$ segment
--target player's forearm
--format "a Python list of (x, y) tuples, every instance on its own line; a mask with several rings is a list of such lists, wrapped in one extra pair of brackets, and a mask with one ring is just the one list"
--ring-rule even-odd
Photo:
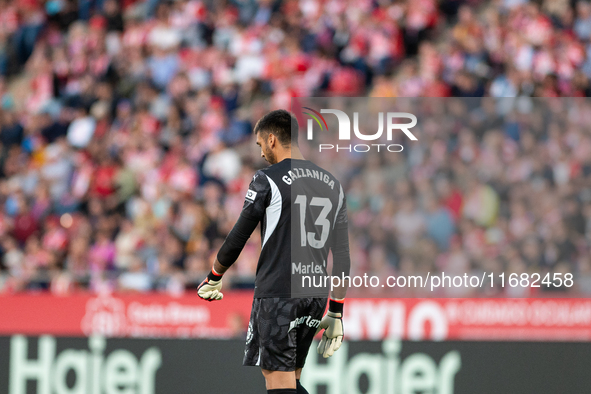
[(345, 256), (338, 256), (333, 254), (333, 268), (332, 275), (339, 278), (346, 278), (339, 285), (334, 287), (331, 293), (331, 298), (339, 300), (343, 300), (346, 296), (347, 291), (350, 286), (350, 281), (349, 277), (350, 269), (350, 259), (348, 254)]
[[(250, 236), (257, 226), (259, 221), (241, 215), (233, 228), (226, 238), (218, 253), (214, 268), (219, 274), (223, 274), (237, 259)], [(217, 268), (221, 269), (219, 272)]]
[(214, 263), (213, 268), (215, 274), (222, 275), (226, 272), (229, 267), (227, 267), (221, 264), (217, 258), (216, 259)]
[[(349, 278), (351, 264), (348, 237), (348, 228), (347, 224), (341, 224), (335, 231), (335, 243), (332, 249), (333, 259), (333, 263), (332, 276), (340, 278)], [(331, 298), (339, 300), (343, 300), (350, 285), (349, 280), (347, 279), (338, 286), (334, 288), (331, 293)]]
[(342, 286), (336, 286), (332, 289), (331, 293), (330, 298), (334, 300), (342, 301), (345, 299), (347, 291), (349, 284), (347, 283), (346, 285)]
[(346, 296), (346, 292), (350, 285), (349, 272), (350, 274), (350, 259), (348, 251), (345, 253), (333, 253), (333, 266), (332, 275), (339, 278), (345, 278), (344, 282), (341, 282), (339, 286), (334, 287), (331, 293), (331, 298), (339, 300), (343, 300)]

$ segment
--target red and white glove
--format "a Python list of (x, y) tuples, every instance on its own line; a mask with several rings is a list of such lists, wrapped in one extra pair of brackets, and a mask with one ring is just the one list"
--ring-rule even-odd
[(221, 293), (222, 283), (222, 275), (217, 274), (212, 267), (212, 270), (202, 283), (201, 283), (197, 289), (199, 297), (205, 300), (209, 301), (220, 300), (223, 298), (223, 294)]

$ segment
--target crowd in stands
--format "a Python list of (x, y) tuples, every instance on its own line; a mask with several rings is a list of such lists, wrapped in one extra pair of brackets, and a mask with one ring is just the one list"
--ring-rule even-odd
[[(410, 129), (419, 140), (413, 142), (401, 131), (392, 133), (393, 141), (386, 140), (386, 125), (380, 141), (368, 141), (357, 138), (338, 140), (336, 135), (316, 133), (312, 142), (300, 138), (306, 157), (335, 174), (346, 185), (350, 227), (350, 237), (353, 275), (361, 276), (365, 273), (384, 279), (390, 276), (422, 276), (445, 273), (449, 276), (487, 276), (487, 286), (477, 291), (463, 286), (448, 291), (438, 290), (439, 295), (503, 294), (519, 297), (554, 291), (591, 293), (591, 100), (584, 98), (488, 98), (481, 98), (357, 99), (308, 99), (303, 105), (320, 108), (338, 108), (349, 114), (359, 113), (361, 134), (374, 134), (378, 128), (378, 111), (392, 108), (414, 114), (419, 120), (417, 127)], [(507, 277), (535, 274), (536, 289), (508, 285)], [(565, 286), (543, 285), (567, 274), (572, 274), (575, 281)], [(325, 118), (330, 122), (334, 116), (326, 114)], [(505, 273), (504, 289), (500, 276)], [(395, 289), (406, 294), (410, 289)], [(337, 129), (336, 121), (328, 127)], [(371, 292), (383, 293), (379, 287)]]
[[(590, 102), (557, 98), (589, 96), (591, 69), (591, 4), (585, 1), (547, 0), (444, 1), (426, 0), (174, 0), (0, 0), (0, 292), (39, 291), (161, 291), (178, 294), (196, 287), (207, 273), (218, 249), (239, 214), (252, 173), (265, 164), (252, 140), (252, 127), (269, 109), (290, 108), (292, 97), (339, 96), (382, 97), (443, 97), (426, 109), (419, 142), (406, 144), (402, 154), (351, 155), (343, 166), (333, 169), (345, 186), (349, 206), (354, 269), (384, 275), (443, 270), (451, 272), (570, 272), (577, 276), (575, 291), (589, 292), (591, 268), (591, 138), (589, 131)], [(236, 264), (226, 275), (233, 288), (252, 288), (261, 238), (256, 231)], [(493, 97), (463, 101), (448, 97)]]

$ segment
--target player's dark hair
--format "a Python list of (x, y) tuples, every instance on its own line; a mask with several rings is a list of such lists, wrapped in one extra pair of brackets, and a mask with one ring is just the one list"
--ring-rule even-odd
[(265, 115), (259, 120), (255, 126), (254, 130), (254, 134), (261, 133), (266, 136), (269, 133), (273, 133), (278, 139), (283, 146), (288, 146), (291, 144), (298, 146), (298, 123), (296, 118), (288, 111), (281, 109), (279, 110), (275, 110)]

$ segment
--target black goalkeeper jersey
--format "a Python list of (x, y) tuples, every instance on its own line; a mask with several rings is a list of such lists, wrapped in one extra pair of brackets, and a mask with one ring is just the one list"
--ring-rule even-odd
[[(301, 289), (292, 289), (292, 281), (296, 278), (299, 285), (301, 275), (325, 276), (329, 250), (333, 252), (333, 266), (332, 275), (348, 275), (350, 262), (349, 254), (346, 203), (345, 197), (341, 184), (330, 173), (307, 160), (287, 159), (256, 172), (249, 186), (239, 221), (226, 240), (217, 258), (224, 266), (233, 263), (247, 239), (237, 241), (231, 238), (248, 238), (254, 228), (250, 225), (241, 225), (241, 223), (261, 223), (261, 233), (262, 247), (256, 271), (255, 290), (255, 298), (275, 297), (290, 298), (304, 295)], [(324, 297), (328, 295), (325, 287), (320, 291)], [(317, 288), (313, 295), (320, 296)]]

